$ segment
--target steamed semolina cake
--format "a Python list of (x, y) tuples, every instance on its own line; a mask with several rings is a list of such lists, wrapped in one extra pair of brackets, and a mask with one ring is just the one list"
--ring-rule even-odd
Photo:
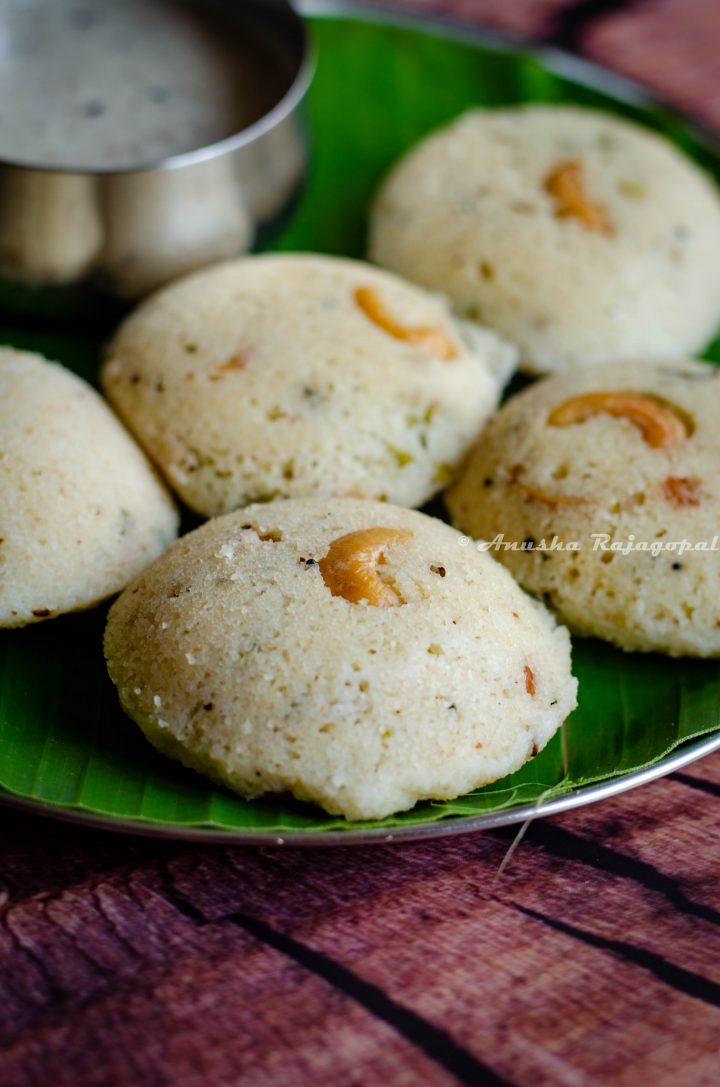
[(97, 393), (89, 385), (63, 367), (34, 354), (4, 348), (0, 350), (0, 627), (20, 626), (93, 604), (123, 588), (144, 566), (157, 557), (176, 536), (178, 519), (172, 500), (139, 448)]
[(256, 505), (211, 521), (176, 543), (121, 596), (110, 613), (104, 642), (108, 668), (125, 710), (158, 749), (249, 798), (285, 791), (352, 819), (381, 818), (425, 798), (451, 798), (515, 770), (542, 748), (575, 705), (576, 683), (570, 672), (570, 639), (545, 608), (525, 595), (492, 557), (465, 546), (452, 527), (419, 513), (379, 503), (349, 499), (296, 499)]
[(102, 378), (105, 392), (185, 503), (207, 517), (270, 498), (330, 495), (382, 498), (405, 506), (419, 505), (444, 486), (496, 405), (501, 388), (514, 365), (515, 351), (490, 333), (454, 319), (444, 301), (360, 262), (297, 254), (256, 256), (221, 265), (186, 278), (147, 301), (121, 328), (109, 350)]
[(572, 107), (543, 105), (472, 111), (424, 140), (395, 166), (379, 192), (372, 216), (370, 255), (373, 260), (427, 288), (446, 291), (461, 315), (474, 317), (518, 345), (523, 369), (536, 373), (563, 371), (583, 365), (641, 358), (660, 360), (696, 353), (711, 338), (720, 322), (720, 203), (715, 185), (687, 158), (665, 139), (636, 125), (601, 112)]
[(694, 361), (653, 365), (639, 363), (598, 366), (545, 379), (511, 399), (488, 426), (461, 479), (446, 497), (453, 523), (469, 535), (493, 542), (493, 554), (511, 570), (521, 585), (542, 597), (575, 632), (602, 637), (628, 650), (653, 650), (675, 655), (720, 656), (720, 476), (720, 370)]

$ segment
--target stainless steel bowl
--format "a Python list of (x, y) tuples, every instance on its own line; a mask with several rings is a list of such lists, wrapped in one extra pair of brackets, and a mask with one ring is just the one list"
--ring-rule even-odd
[[(285, 0), (4, 0), (0, 10), (0, 201), (0, 300), (8, 302), (108, 294), (131, 300), (192, 269), (247, 251), (285, 212), (302, 182), (308, 157), (302, 106), (313, 70), (303, 23)], [(210, 132), (213, 138), (201, 146), (188, 146), (190, 129)], [(186, 106), (175, 97), (177, 116), (170, 120), (173, 84), (180, 86)], [(214, 101), (223, 102), (223, 121), (215, 131)], [(235, 116), (247, 122), (228, 130)], [(198, 56), (193, 55), (193, 34), (197, 34)], [(202, 121), (202, 99), (209, 96)]]

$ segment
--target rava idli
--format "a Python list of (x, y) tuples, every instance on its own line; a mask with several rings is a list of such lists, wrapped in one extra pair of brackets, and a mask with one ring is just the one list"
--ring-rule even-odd
[(0, 627), (20, 626), (94, 604), (121, 589), (167, 546), (177, 535), (178, 517), (171, 498), (139, 448), (98, 394), (85, 382), (66, 369), (35, 354), (0, 348)]
[(576, 704), (576, 680), (571, 676), (569, 636), (544, 607), (525, 595), (502, 566), (466, 543), (452, 527), (420, 513), (379, 503), (349, 499), (298, 499), (256, 505), (213, 520), (178, 541), (122, 594), (111, 610), (105, 636), (106, 663), (124, 709), (157, 748), (248, 798), (285, 791), (351, 819), (381, 818), (426, 798), (449, 799), (512, 772), (542, 749)]
[(214, 267), (180, 281), (144, 303), (122, 326), (109, 349), (101, 380), (107, 395), (186, 504), (206, 517), (275, 497), (350, 495), (386, 500), (407, 506), (419, 506), (445, 485), (496, 405), (502, 387), (514, 365), (516, 352), (493, 334), (454, 319), (446, 302), (369, 265), (339, 258), (290, 254), (256, 256)]
[(541, 596), (578, 633), (599, 636), (625, 649), (707, 657), (720, 656), (720, 484), (717, 467), (720, 456), (720, 369), (692, 361), (663, 364), (617, 364), (593, 367), (541, 380), (508, 401), (488, 427), (457, 484), (446, 500), (454, 523), (466, 533), (494, 543), (493, 555), (507, 566), (524, 587)]
[(380, 190), (372, 214), (370, 258), (427, 288), (447, 292), (460, 315), (475, 317), (519, 346), (522, 369), (536, 373), (561, 371), (588, 364), (643, 358), (661, 360), (695, 353), (711, 338), (720, 322), (720, 203), (715, 185), (694, 163), (665, 139), (637, 125), (602, 112), (567, 106), (536, 105), (510, 108), (474, 110), (424, 140), (396, 165)]

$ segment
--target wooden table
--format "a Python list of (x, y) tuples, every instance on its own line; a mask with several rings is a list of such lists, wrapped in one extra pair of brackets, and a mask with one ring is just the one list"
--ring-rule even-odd
[[(720, 755), (621, 798), (533, 825), (500, 879), (495, 877), (514, 833), (499, 832), (421, 845), (307, 852), (183, 846), (112, 836), (0, 811), (0, 1087), (444, 1087), (455, 1084), (545, 1087), (716, 1087), (720, 1082)], [(584, 0), (405, 0), (404, 6), (456, 15), (559, 41), (645, 81), (720, 129), (720, 5), (717, 0)]]

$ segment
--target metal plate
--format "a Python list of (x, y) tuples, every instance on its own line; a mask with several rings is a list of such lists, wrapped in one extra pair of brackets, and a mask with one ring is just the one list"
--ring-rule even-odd
[(686, 744), (651, 767), (604, 782), (573, 791), (546, 803), (530, 804), (480, 816), (471, 816), (399, 828), (338, 831), (292, 832), (282, 837), (268, 832), (238, 832), (199, 827), (195, 828), (99, 816), (78, 810), (23, 799), (0, 790), (0, 803), (30, 814), (50, 817), (81, 826), (154, 838), (229, 845), (322, 847), (379, 844), (436, 839), (516, 824), (567, 811), (613, 797), (674, 772), (720, 749), (720, 734)]
[[(75, 825), (164, 839), (232, 845), (321, 847), (426, 840), (496, 828), (566, 811), (609, 798), (662, 777), (720, 749), (719, 731), (687, 742), (652, 766), (599, 783), (576, 789), (547, 801), (521, 805), (482, 815), (451, 817), (438, 821), (388, 828), (285, 832), (283, 836), (267, 831), (233, 831), (99, 815), (76, 808), (31, 800), (0, 790), (0, 802), (19, 811), (56, 818)], [(645, 107), (661, 107), (679, 119), (703, 141), (712, 147), (714, 141), (697, 125), (666, 107), (641, 87), (589, 63), (547, 47), (528, 48), (525, 44), (522, 48), (552, 73), (604, 92), (619, 101)], [(372, 13), (349, 4), (317, 0), (306, 0), (299, 8), (306, 14), (346, 15), (354, 20), (417, 29), (450, 39), (499, 49), (515, 49), (519, 45), (517, 38), (437, 21), (381, 12)]]

